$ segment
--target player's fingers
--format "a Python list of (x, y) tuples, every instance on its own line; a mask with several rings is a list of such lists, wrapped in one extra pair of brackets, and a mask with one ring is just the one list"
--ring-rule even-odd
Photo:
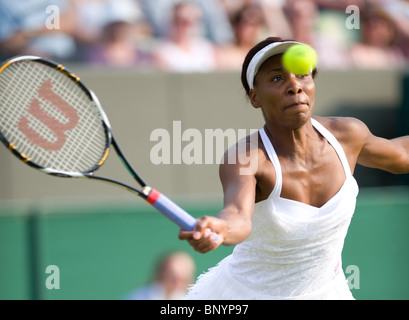
[(193, 232), (191, 231), (186, 231), (181, 229), (178, 234), (178, 238), (181, 240), (188, 240), (192, 239), (192, 236)]
[(193, 238), (196, 240), (198, 240), (202, 238), (205, 232), (206, 232), (206, 236), (210, 235), (208, 230), (211, 222), (211, 218), (207, 216), (203, 216), (197, 220), (193, 234)]
[(205, 223), (202, 218), (199, 218), (196, 223), (195, 228), (193, 231), (180, 230), (178, 236), (179, 239), (182, 240), (188, 240), (192, 238), (198, 240), (200, 239), (205, 229)]
[(198, 240), (193, 239), (188, 240), (189, 244), (198, 252), (202, 253), (206, 253), (217, 248), (220, 244), (220, 242), (216, 242), (215, 240), (218, 236), (208, 228), (203, 232), (203, 233), (200, 239)]

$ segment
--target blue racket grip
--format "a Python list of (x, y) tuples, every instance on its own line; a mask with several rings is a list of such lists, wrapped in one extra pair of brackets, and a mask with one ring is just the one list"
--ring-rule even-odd
[[(164, 195), (155, 189), (151, 189), (151, 190), (146, 200), (150, 204), (182, 229), (188, 231), (193, 231), (197, 222), (196, 219)], [(216, 233), (216, 243), (219, 239), (219, 237)]]

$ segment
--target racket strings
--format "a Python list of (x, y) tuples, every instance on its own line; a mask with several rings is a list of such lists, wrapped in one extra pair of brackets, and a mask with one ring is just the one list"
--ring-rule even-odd
[[(3, 134), (18, 150), (40, 166), (60, 171), (86, 172), (94, 168), (104, 155), (107, 143), (107, 134), (99, 110), (82, 88), (66, 75), (54, 68), (38, 62), (28, 61), (23, 61), (9, 65), (0, 75), (0, 129)], [(22, 120), (26, 119), (26, 124), (22, 126)]]

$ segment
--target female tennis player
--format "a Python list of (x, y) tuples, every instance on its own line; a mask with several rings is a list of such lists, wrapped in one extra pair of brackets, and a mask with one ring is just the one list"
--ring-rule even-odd
[[(226, 245), (236, 245), (233, 253), (200, 277), (188, 294), (189, 299), (353, 299), (342, 269), (341, 254), (346, 234), (355, 209), (358, 186), (353, 176), (356, 164), (397, 173), (409, 173), (409, 136), (388, 140), (373, 136), (365, 124), (354, 118), (339, 118), (313, 117), (315, 94), (314, 78), (317, 70), (303, 76), (295, 76), (284, 69), (281, 61), (282, 53), (295, 42), (269, 37), (251, 49), (245, 59), (242, 70), (242, 83), (253, 107), (261, 110), (266, 123), (258, 133), (258, 144), (255, 148), (256, 152), (246, 152), (259, 165), (253, 174), (243, 174), (244, 165), (238, 161), (234, 164), (226, 162), (220, 166), (220, 177), (224, 192), (224, 208), (215, 217), (205, 216), (199, 219), (193, 232), (180, 231), (179, 238), (188, 241), (195, 250), (204, 253), (214, 249), (222, 243)], [(215, 242), (215, 236), (209, 229), (219, 234), (219, 241)]]

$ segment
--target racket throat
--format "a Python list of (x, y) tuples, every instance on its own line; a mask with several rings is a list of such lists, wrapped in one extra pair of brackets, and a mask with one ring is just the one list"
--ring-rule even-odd
[(160, 195), (160, 194), (161, 193), (154, 189), (149, 186), (145, 186), (144, 188), (143, 186), (142, 192), (145, 196), (146, 197), (145, 199), (148, 203), (152, 205), (156, 202)]

